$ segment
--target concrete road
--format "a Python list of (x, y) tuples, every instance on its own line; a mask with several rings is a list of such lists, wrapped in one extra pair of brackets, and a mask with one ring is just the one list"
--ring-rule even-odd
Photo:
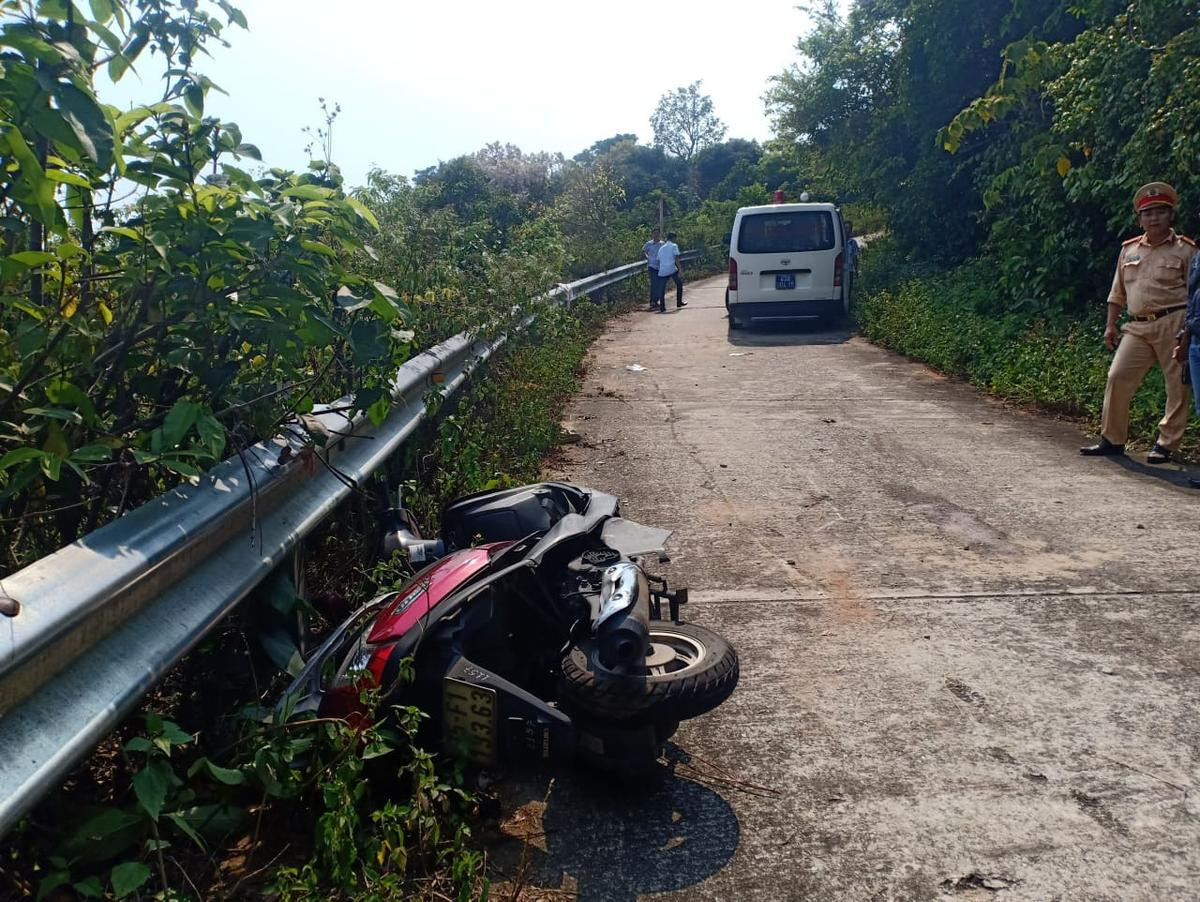
[[(727, 334), (720, 279), (689, 286), (686, 310), (618, 317), (592, 350), (586, 382), (566, 420), (583, 438), (554, 462), (550, 473), (621, 495), (626, 516), (675, 530), (666, 574), (694, 588), (686, 618), (724, 632), (741, 653), (742, 681), (729, 703), (681, 728), (673, 753), (682, 760), (675, 776), (648, 790), (620, 792), (574, 773), (511, 780), (506, 833), (529, 838), (521, 882), (593, 899), (1200, 899), (1200, 813), (1198, 756), (1200, 499), (1180, 469), (1080, 458), (1078, 428), (1010, 408), (841, 331), (761, 329)], [(517, 869), (521, 843), (499, 842), (493, 858), (501, 869)]]

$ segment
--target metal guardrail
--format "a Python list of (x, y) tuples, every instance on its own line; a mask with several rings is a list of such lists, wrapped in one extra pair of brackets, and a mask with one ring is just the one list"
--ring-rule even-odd
[[(351, 493), (350, 487), (317, 461), (305, 461), (300, 435), (286, 435), (262, 442), (210, 470), (197, 484), (174, 489), (0, 582), (1, 591), (21, 605), (17, 617), (0, 619), (0, 837), (128, 714), (146, 691), (299, 545), (300, 540)], [(376, 430), (363, 415), (351, 421), (332, 404), (314, 411), (314, 427), (332, 436), (321, 456), (342, 474), (360, 483), (391, 456), (426, 417), (426, 394), (435, 390), (448, 398), (507, 338), (507, 334), (486, 342), (463, 332), (401, 365), (392, 385), (395, 402), (390, 417)], [(643, 261), (558, 286), (545, 296), (567, 303), (643, 271)]]

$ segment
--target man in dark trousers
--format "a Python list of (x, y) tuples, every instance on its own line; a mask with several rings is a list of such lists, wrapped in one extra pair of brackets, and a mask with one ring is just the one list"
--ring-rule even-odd
[[(1079, 449), (1086, 456), (1123, 455), (1129, 427), (1130, 401), (1155, 361), (1163, 368), (1166, 386), (1166, 409), (1156, 441), (1145, 460), (1152, 464), (1167, 462), (1180, 443), (1188, 418), (1187, 387), (1182, 384), (1180, 364), (1173, 355), (1177, 335), (1183, 326), (1187, 299), (1187, 272), (1197, 249), (1193, 240), (1177, 234), (1172, 227), (1178, 195), (1170, 185), (1154, 181), (1136, 191), (1133, 204), (1143, 234), (1123, 242), (1107, 304), (1107, 321), (1103, 339), (1108, 348), (1116, 351), (1107, 378), (1099, 443)], [(1130, 317), (1118, 333), (1116, 322), (1123, 309)]]
[(659, 250), (658, 261), (659, 281), (658, 300), (660, 312), (665, 312), (665, 293), (667, 281), (673, 279), (676, 286), (676, 307), (680, 308), (687, 305), (683, 300), (683, 283), (679, 266), (680, 251), (675, 241), (676, 236), (673, 231), (667, 234), (667, 240)]

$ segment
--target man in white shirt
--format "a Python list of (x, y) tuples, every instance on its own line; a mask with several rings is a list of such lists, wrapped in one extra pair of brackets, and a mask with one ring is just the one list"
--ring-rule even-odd
[(687, 306), (683, 299), (683, 282), (679, 265), (680, 250), (675, 242), (676, 234), (670, 231), (667, 235), (667, 240), (659, 250), (658, 255), (658, 289), (659, 312), (665, 312), (665, 293), (667, 281), (673, 279), (676, 286), (676, 308)]

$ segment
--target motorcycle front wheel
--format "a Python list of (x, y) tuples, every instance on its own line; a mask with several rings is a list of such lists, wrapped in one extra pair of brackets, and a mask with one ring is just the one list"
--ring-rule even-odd
[(562, 660), (563, 702), (593, 717), (611, 722), (631, 725), (684, 720), (708, 712), (727, 699), (737, 684), (739, 673), (737, 653), (724, 638), (712, 631), (696, 625), (654, 621), (649, 628), (651, 648), (644, 667), (635, 672), (614, 672), (600, 662), (596, 642), (589, 640), (572, 649)]

